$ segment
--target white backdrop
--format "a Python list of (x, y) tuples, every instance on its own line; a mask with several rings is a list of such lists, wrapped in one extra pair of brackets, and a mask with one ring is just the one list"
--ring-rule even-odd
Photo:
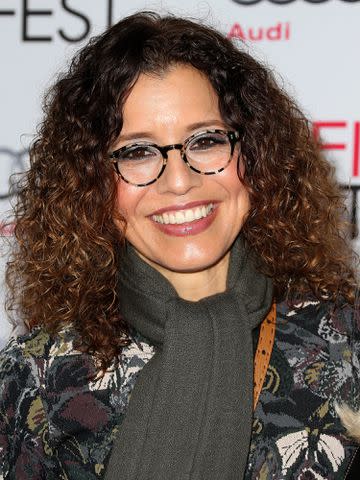
[[(41, 118), (41, 97), (44, 90), (51, 84), (56, 72), (64, 68), (74, 52), (92, 36), (97, 34), (124, 16), (143, 9), (168, 12), (200, 19), (216, 27), (230, 36), (244, 39), (251, 53), (275, 69), (288, 92), (295, 97), (314, 123), (315, 131), (320, 134), (329, 159), (336, 164), (339, 182), (352, 187), (349, 196), (355, 198), (360, 181), (360, 64), (359, 57), (360, 35), (360, 0), (209, 0), (205, 1), (183, 0), (179, 1), (109, 0), (0, 0), (0, 62), (1, 66), (0, 87), (0, 224), (10, 207), (8, 195), (8, 180), (11, 173), (25, 169), (27, 164), (26, 149)], [(5, 342), (11, 330), (4, 311), (0, 307), (0, 348)], [(0, 258), (0, 281), (3, 277), (5, 260)], [(3, 290), (0, 284), (0, 301), (3, 306)], [(2, 229), (2, 235), (9, 234)]]

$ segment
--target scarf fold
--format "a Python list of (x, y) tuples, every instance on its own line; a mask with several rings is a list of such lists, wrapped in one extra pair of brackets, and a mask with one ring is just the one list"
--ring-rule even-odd
[(127, 322), (153, 343), (156, 351), (153, 357), (141, 370), (133, 390), (126, 415), (114, 444), (104, 480), (240, 480), (244, 475), (251, 436), (253, 389), (253, 352), (252, 331), (264, 319), (272, 304), (272, 281), (256, 271), (254, 260), (239, 237), (231, 249), (226, 291), (194, 302), (181, 299), (168, 281), (158, 272), (140, 258), (132, 247), (128, 248), (121, 265), (119, 284), (120, 311)]

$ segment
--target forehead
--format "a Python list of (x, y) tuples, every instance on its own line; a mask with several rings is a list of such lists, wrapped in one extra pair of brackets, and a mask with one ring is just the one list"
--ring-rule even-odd
[(177, 65), (160, 75), (141, 74), (138, 79), (125, 102), (123, 110), (123, 132), (130, 130), (142, 131), (151, 128), (157, 130), (179, 127), (186, 127), (186, 125), (211, 119), (221, 120), (218, 103), (218, 97), (207, 77), (201, 72), (190, 66), (184, 65)]

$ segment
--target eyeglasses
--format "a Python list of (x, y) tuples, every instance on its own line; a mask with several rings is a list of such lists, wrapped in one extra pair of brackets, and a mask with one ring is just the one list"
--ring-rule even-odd
[(224, 170), (231, 161), (234, 151), (235, 145), (239, 139), (240, 135), (238, 131), (227, 131), (216, 129), (197, 133), (187, 138), (183, 144), (177, 144), (162, 146), (152, 143), (143, 142), (127, 145), (110, 153), (110, 157), (117, 173), (124, 181), (130, 184), (141, 187), (149, 185), (155, 182), (163, 173), (166, 167), (168, 160), (168, 152), (171, 150), (180, 150), (181, 158), (189, 168), (199, 174), (206, 175), (211, 175), (219, 173)]

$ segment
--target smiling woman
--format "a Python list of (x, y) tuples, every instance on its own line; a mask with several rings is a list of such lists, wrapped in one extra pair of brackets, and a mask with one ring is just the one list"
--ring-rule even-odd
[[(193, 67), (182, 64), (171, 66), (167, 72), (159, 75), (141, 74), (126, 100), (123, 108), (124, 122), (120, 136), (115, 143), (114, 148), (130, 147), (128, 138), (144, 147), (150, 142), (156, 142), (160, 145), (187, 142), (188, 135), (191, 139), (182, 156), (176, 149), (167, 152), (166, 167), (160, 177), (152, 172), (151, 180), (158, 177), (157, 181), (143, 188), (120, 180), (118, 184), (118, 207), (127, 224), (126, 237), (144, 259), (163, 274), (172, 284), (180, 296), (189, 300), (194, 300), (225, 290), (230, 249), (241, 228), (249, 209), (249, 193), (237, 175), (244, 170), (240, 154), (240, 140), (232, 144), (226, 133), (206, 134), (208, 130), (221, 132), (228, 128), (220, 114), (217, 95), (207, 77)], [(148, 164), (152, 166), (154, 154), (148, 159), (135, 160), (131, 157), (133, 175)], [(214, 175), (194, 173), (189, 165)], [(163, 161), (159, 152), (161, 166)]]
[(293, 101), (279, 88), (268, 70), (214, 29), (186, 19), (146, 12), (125, 18), (83, 48), (44, 99), (45, 119), (30, 152), (31, 167), (19, 181), (14, 252), (7, 267), (8, 309), (16, 312), (28, 327), (29, 333), (11, 340), (0, 355), (0, 475), (6, 479), (84, 479), (161, 480), (306, 479), (347, 479), (358, 448), (357, 412), (360, 407), (360, 327), (353, 253), (346, 240), (343, 201), (330, 167), (311, 136), (309, 123)]

